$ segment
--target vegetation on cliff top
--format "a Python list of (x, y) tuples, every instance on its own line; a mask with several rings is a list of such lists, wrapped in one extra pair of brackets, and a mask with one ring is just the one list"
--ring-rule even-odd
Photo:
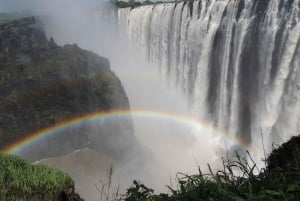
[[(267, 160), (267, 168), (260, 170), (259, 174), (254, 174), (257, 168), (254, 162), (248, 162), (237, 155), (235, 161), (224, 161), (223, 169), (214, 173), (210, 168), (210, 173), (204, 175), (199, 168), (199, 174), (193, 175), (178, 174), (178, 188), (174, 189), (169, 186), (170, 194), (154, 194), (153, 190), (134, 180), (134, 185), (128, 189), (126, 194), (118, 199), (120, 200), (131, 201), (263, 201), (300, 201), (300, 136), (292, 138), (289, 142), (284, 144), (277, 149), (273, 151)], [(237, 175), (237, 169), (239, 173)]]
[(12, 22), (13, 20), (17, 20), (18, 19), (26, 16), (26, 13), (0, 13), (0, 25), (1, 23), (5, 23)]
[(38, 201), (42, 200), (47, 201), (81, 201), (82, 199), (75, 193), (74, 188), (74, 184), (70, 177), (66, 174), (60, 171), (41, 165), (32, 165), (21, 159), (15, 156), (10, 155), (2, 153), (0, 153), (0, 201)]

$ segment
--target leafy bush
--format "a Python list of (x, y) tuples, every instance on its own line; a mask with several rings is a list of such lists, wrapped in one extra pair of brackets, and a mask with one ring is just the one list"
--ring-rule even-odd
[(267, 169), (273, 169), (277, 167), (279, 167), (285, 170), (287, 170), (290, 168), (299, 167), (300, 165), (300, 136), (294, 136), (287, 142), (283, 144), (272, 152), (268, 158), (267, 161)]

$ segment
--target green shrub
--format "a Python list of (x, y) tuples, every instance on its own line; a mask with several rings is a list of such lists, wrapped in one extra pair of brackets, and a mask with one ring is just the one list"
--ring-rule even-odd
[(21, 159), (15, 156), (6, 154), (4, 153), (0, 153), (0, 200), (43, 200), (47, 200), (47, 196), (50, 199), (57, 192), (61, 191), (64, 186), (71, 181), (70, 177), (65, 173), (62, 172), (55, 169), (49, 168), (43, 165), (32, 165)]

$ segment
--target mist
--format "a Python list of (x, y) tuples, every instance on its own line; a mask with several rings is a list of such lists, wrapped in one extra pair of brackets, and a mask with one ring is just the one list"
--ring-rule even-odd
[[(80, 47), (94, 52), (109, 59), (112, 69), (120, 79), (127, 93), (132, 111), (139, 110), (157, 112), (169, 115), (153, 117), (132, 114), (136, 138), (139, 148), (132, 151), (124, 158), (117, 161), (110, 156), (88, 149), (56, 158), (42, 161), (52, 166), (60, 168), (68, 172), (75, 181), (77, 191), (86, 201), (99, 199), (99, 193), (95, 187), (101, 180), (105, 181), (107, 177), (107, 171), (112, 164), (114, 168), (113, 179), (114, 190), (118, 185), (123, 193), (131, 184), (134, 179), (139, 180), (157, 192), (167, 192), (166, 185), (171, 185), (175, 178), (177, 172), (190, 173), (197, 173), (199, 164), (205, 171), (206, 163), (219, 164), (218, 151), (222, 148), (219, 134), (204, 128), (197, 127), (192, 123), (184, 122), (177, 119), (180, 117), (196, 119), (186, 103), (186, 99), (174, 89), (168, 85), (166, 80), (160, 71), (159, 67), (146, 61), (138, 48), (127, 39), (126, 35), (118, 26), (113, 6), (104, 1), (64, 0), (33, 0), (29, 1), (6, 0), (0, 0), (0, 12), (24, 12), (40, 16), (48, 38), (52, 37), (59, 45), (76, 43)], [(117, 138), (111, 146), (119, 147), (121, 143)]]

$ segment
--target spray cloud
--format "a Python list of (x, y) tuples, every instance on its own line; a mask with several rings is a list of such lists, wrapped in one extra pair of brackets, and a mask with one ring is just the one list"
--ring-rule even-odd
[[(82, 48), (93, 51), (102, 56), (109, 58), (112, 68), (120, 78), (129, 98), (131, 109), (136, 110), (144, 110), (175, 114), (179, 116), (189, 116), (190, 112), (184, 102), (183, 98), (167, 86), (160, 75), (159, 68), (146, 62), (138, 49), (127, 40), (126, 34), (117, 28), (114, 8), (108, 2), (92, 0), (87, 1), (79, 0), (29, 0), (25, 1), (9, 0), (0, 0), (0, 12), (17, 12), (24, 11), (40, 16), (44, 23), (47, 37), (53, 37), (56, 42), (61, 45), (68, 43), (76, 43)], [(84, 151), (80, 153), (75, 153), (62, 158), (65, 163), (64, 167), (59, 167), (68, 171), (74, 178), (80, 193), (88, 200), (95, 200), (99, 194), (93, 186), (101, 177), (105, 176), (105, 171), (111, 164), (115, 165), (115, 184), (120, 184), (122, 190), (130, 185), (133, 179), (138, 179), (158, 191), (166, 190), (164, 185), (169, 183), (169, 177), (174, 178), (176, 172), (197, 172), (197, 164), (206, 164), (214, 153), (219, 142), (211, 137), (207, 130), (199, 131), (193, 131), (193, 127), (171, 121), (165, 118), (150, 119), (146, 117), (133, 117), (136, 137), (143, 153), (132, 153), (123, 160), (117, 162), (101, 154), (97, 155), (92, 151)], [(74, 165), (74, 156), (79, 166), (89, 170), (84, 170), (85, 174), (70, 171)], [(46, 163), (55, 166), (62, 163), (53, 159)], [(85, 158), (91, 158), (89, 165), (82, 165), (87, 163)], [(107, 163), (107, 167), (102, 166), (101, 160)]]

